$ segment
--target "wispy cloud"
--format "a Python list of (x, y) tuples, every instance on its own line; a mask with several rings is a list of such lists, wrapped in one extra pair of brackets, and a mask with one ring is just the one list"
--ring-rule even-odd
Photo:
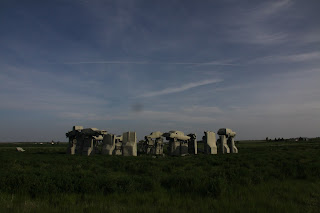
[(192, 106), (184, 107), (183, 106), (182, 111), (189, 113), (196, 113), (194, 112), (201, 114), (201, 113), (204, 114), (208, 114), (206, 115), (210, 114), (215, 113), (215, 114), (222, 113), (222, 111), (219, 107), (213, 106), (204, 106), (198, 105), (194, 105)]
[(161, 120), (169, 122), (184, 122), (191, 123), (195, 122), (196, 123), (200, 123), (215, 122), (216, 120), (215, 118), (206, 116), (194, 115), (184, 114), (177, 112), (156, 111), (145, 111), (140, 115), (140, 118), (151, 118), (155, 120)]
[(277, 44), (286, 41), (288, 33), (282, 29), (277, 29), (274, 22), (270, 20), (281, 12), (289, 8), (291, 4), (291, 0), (281, 0), (279, 1), (270, 1), (261, 4), (251, 9), (241, 13), (236, 18), (227, 19), (229, 24), (229, 29), (227, 29), (228, 35), (230, 41), (243, 43), (258, 44), (264, 45)]
[(319, 61), (320, 59), (320, 53), (319, 51), (315, 51), (313, 52), (308, 52), (296, 54), (284, 55), (272, 56), (268, 56), (260, 58), (255, 59), (248, 63), (284, 63), (303, 62), (315, 60)]
[(277, 12), (278, 12), (283, 9), (288, 7), (293, 2), (290, 0), (279, 0), (281, 1), (269, 2), (265, 5), (261, 5), (263, 6), (261, 8), (257, 10), (257, 15), (262, 15), (260, 14), (267, 15), (271, 15)]
[(305, 43), (309, 43), (320, 42), (320, 30), (318, 28), (315, 30), (310, 30), (306, 32), (304, 31), (300, 32), (301, 34), (297, 36), (297, 40), (302, 41)]
[(239, 66), (241, 65), (232, 63), (216, 61), (208, 62), (161, 62), (143, 61), (81, 61), (77, 62), (65, 62), (61, 64), (65, 64), (70, 65), (89, 64), (125, 64), (142, 65), (146, 64), (147, 65), (151, 64), (156, 65), (162, 64), (165, 65), (215, 65), (234, 66)]
[(153, 121), (180, 122), (185, 122), (190, 123), (194, 122), (199, 123), (206, 122), (213, 122), (217, 120), (213, 117), (202, 115), (197, 113), (193, 113), (182, 111), (178, 112), (164, 111), (148, 110), (144, 110), (140, 114), (132, 113), (126, 113), (120, 112), (114, 115), (106, 115), (95, 113), (86, 113), (64, 112), (59, 115), (65, 118), (71, 118), (77, 120), (81, 120), (86, 119), (84, 120), (101, 121), (116, 121), (114, 120), (121, 121), (127, 120), (134, 121), (143, 121), (150, 120), (151, 117)]
[(193, 88), (210, 84), (222, 82), (224, 80), (220, 79), (210, 79), (212, 80), (207, 80), (191, 83), (186, 84), (182, 86), (178, 87), (167, 88), (163, 90), (158, 91), (148, 92), (139, 96), (140, 97), (153, 97), (162, 95), (175, 93), (180, 92), (182, 92)]
[[(101, 93), (95, 96), (86, 94), (83, 91), (99, 87), (99, 83), (91, 80), (86, 81), (83, 77), (75, 76), (71, 77), (65, 74), (63, 78), (53, 73), (43, 72), (37, 70), (21, 68), (13, 66), (9, 66), (1, 65), (2, 72), (0, 74), (0, 99), (6, 101), (0, 102), (0, 109), (30, 110), (37, 111), (49, 111), (53, 112), (70, 110), (79, 111), (85, 111), (93, 105), (91, 104), (95, 102), (95, 106), (104, 106), (109, 102), (105, 99), (100, 97)], [(72, 88), (77, 88), (77, 91), (72, 91)]]

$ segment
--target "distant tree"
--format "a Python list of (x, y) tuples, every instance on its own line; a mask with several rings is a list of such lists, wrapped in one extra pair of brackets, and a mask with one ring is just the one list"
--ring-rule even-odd
[(266, 137), (266, 141), (268, 141), (268, 137)]
[(276, 137), (274, 140), (275, 141), (277, 141)]

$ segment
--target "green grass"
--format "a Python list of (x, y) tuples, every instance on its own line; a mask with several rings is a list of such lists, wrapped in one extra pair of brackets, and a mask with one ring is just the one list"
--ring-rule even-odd
[[(304, 142), (255, 142), (249, 141), (238, 143), (239, 154), (215, 155), (205, 155), (201, 154), (194, 156), (153, 158), (149, 156), (128, 157), (118, 156), (73, 156), (65, 154), (66, 144), (53, 145), (15, 144), (0, 144), (0, 212), (151, 212), (296, 212), (317, 212), (320, 207), (320, 141)], [(21, 153), (15, 151), (15, 146), (23, 147), (26, 151)]]

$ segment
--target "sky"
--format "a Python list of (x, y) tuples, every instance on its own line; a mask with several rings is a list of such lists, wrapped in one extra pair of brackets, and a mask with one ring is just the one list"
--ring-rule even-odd
[(320, 2), (316, 0), (247, 0), (243, 1), (229, 0), (202, 0), (198, 1), (180, 0), (143, 1), (137, 0), (0, 0), (0, 141), (67, 141), (65, 134), (75, 125), (103, 129), (116, 135), (126, 131), (136, 131), (138, 140), (154, 131), (180, 130), (187, 134), (195, 132), (200, 140), (204, 131), (215, 131), (227, 127), (237, 132), (236, 140), (273, 138), (310, 137), (320, 136)]

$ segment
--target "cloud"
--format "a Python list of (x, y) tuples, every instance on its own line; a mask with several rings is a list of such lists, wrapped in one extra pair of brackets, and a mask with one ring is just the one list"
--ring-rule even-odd
[(220, 61), (204, 62), (162, 62), (142, 61), (80, 61), (78, 62), (65, 62), (61, 64), (65, 64), (70, 65), (89, 64), (123, 64), (142, 65), (166, 65), (215, 65), (234, 66), (240, 66), (237, 64), (229, 63), (224, 61)]
[(135, 118), (146, 119), (151, 119), (154, 121), (163, 121), (170, 122), (189, 123), (206, 123), (215, 122), (216, 120), (215, 118), (208, 116), (204, 116), (185, 114), (177, 112), (158, 111), (154, 111), (150, 110), (151, 111), (145, 111), (139, 115), (141, 117), (137, 117)]
[(181, 109), (185, 112), (192, 113), (201, 113), (205, 114), (209, 115), (207, 114), (213, 114), (211, 113), (217, 114), (222, 113), (222, 111), (219, 107), (211, 106), (207, 106), (195, 105), (193, 106), (184, 107)]
[(313, 52), (308, 52), (304, 53), (287, 55), (269, 56), (264, 57), (255, 59), (248, 63), (284, 63), (303, 62), (315, 60), (318, 61), (320, 60), (320, 53), (319, 51), (315, 51)]
[(288, 9), (291, 4), (291, 0), (284, 0), (280, 1), (269, 2), (263, 3), (251, 9), (246, 8), (241, 11), (235, 11), (239, 14), (234, 18), (226, 18), (226, 22), (228, 27), (226, 31), (228, 33), (227, 37), (229, 41), (233, 42), (255, 44), (265, 45), (276, 44), (284, 42), (288, 37), (288, 33), (281, 28), (277, 29), (277, 27), (272, 19), (285, 10)]
[(310, 30), (306, 32), (304, 31), (298, 33), (300, 33), (297, 37), (298, 42), (299, 41), (303, 41), (305, 43), (315, 43), (320, 42), (320, 30), (316, 29), (318, 30)]
[(271, 15), (277, 12), (278, 12), (283, 9), (288, 7), (292, 2), (291, 0), (279, 0), (281, 1), (277, 1), (269, 3), (269, 2), (265, 5), (264, 5), (258, 10), (257, 11), (257, 15), (261, 14), (266, 15)]
[(70, 118), (76, 120), (102, 121), (133, 121), (137, 122), (146, 121), (158, 122), (161, 121), (168, 122), (191, 123), (208, 123), (216, 121), (216, 119), (212, 117), (204, 115), (200, 115), (199, 113), (195, 113), (188, 111), (183, 110), (179, 112), (167, 111), (145, 110), (138, 114), (136, 113), (129, 113), (119, 112), (113, 115), (107, 115), (95, 113), (87, 113), (67, 112), (63, 112), (58, 115), (61, 117), (66, 118)]
[[(107, 100), (101, 97), (101, 92), (97, 95), (97, 91), (94, 94), (85, 92), (100, 87), (99, 83), (91, 80), (87, 80), (80, 76), (64, 75), (62, 79), (61, 76), (48, 72), (43, 72), (31, 69), (26, 69), (13, 66), (1, 66), (2, 70), (0, 74), (0, 90), (3, 91), (0, 95), (1, 100), (6, 100), (1, 102), (0, 103), (0, 109), (5, 109), (26, 110), (37, 111), (41, 110), (51, 112), (58, 112), (71, 110), (79, 112), (86, 111), (94, 106), (96, 111), (98, 107), (102, 108), (109, 103)], [(76, 91), (72, 89), (77, 88)]]
[(166, 89), (158, 91), (148, 92), (139, 96), (140, 97), (153, 97), (162, 95), (169, 94), (186, 91), (187, 90), (201, 86), (202, 86), (210, 84), (222, 82), (224, 80), (218, 79), (212, 79), (210, 80), (206, 80), (198, 82), (190, 83), (184, 85), (179, 87), (166, 88)]

